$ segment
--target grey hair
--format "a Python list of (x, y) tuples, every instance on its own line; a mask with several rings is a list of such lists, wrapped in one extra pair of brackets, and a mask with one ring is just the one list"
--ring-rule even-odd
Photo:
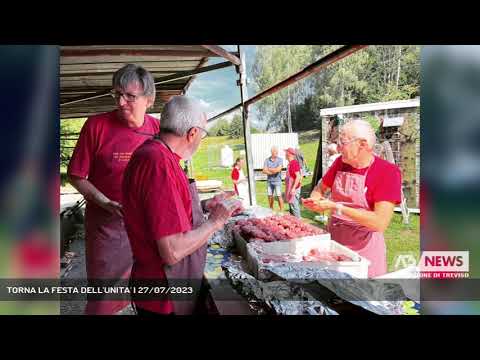
[(155, 99), (156, 92), (154, 83), (154, 79), (151, 73), (142, 67), (138, 65), (132, 64), (127, 64), (115, 72), (113, 76), (112, 83), (114, 89), (119, 88), (125, 90), (130, 83), (138, 82), (142, 86), (143, 90), (143, 95), (150, 98), (154, 101)]
[(275, 145), (271, 147), (271, 151), (276, 150), (278, 153), (279, 148), (278, 150), (278, 147)]
[(206, 112), (203, 106), (198, 100), (184, 96), (173, 96), (164, 107), (161, 116), (161, 129), (167, 129), (180, 136), (185, 136), (190, 129), (196, 126), (204, 126), (203, 122)]
[(355, 137), (366, 140), (368, 145), (370, 149), (373, 149), (376, 143), (376, 136), (374, 131), (370, 123), (364, 120), (351, 120), (342, 127), (341, 132), (343, 132), (348, 129), (352, 130)]

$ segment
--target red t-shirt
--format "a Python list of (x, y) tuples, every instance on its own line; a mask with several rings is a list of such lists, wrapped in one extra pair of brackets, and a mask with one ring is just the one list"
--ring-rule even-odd
[[(131, 277), (135, 279), (154, 279), (159, 280), (165, 278), (164, 263), (158, 251), (156, 240), (161, 237), (174, 234), (187, 232), (192, 229), (192, 201), (189, 189), (189, 182), (180, 165), (180, 157), (172, 152), (163, 144), (155, 140), (148, 140), (135, 151), (125, 171), (122, 188), (123, 192), (123, 200), (124, 220), (131, 246), (134, 262)], [(135, 301), (140, 308), (160, 313), (172, 313), (173, 307), (170, 300)]]
[[(287, 170), (290, 177), (290, 182), (291, 180), (292, 184), (295, 182), (296, 178), (296, 172), (300, 172), (301, 170), (300, 165), (298, 161), (294, 159), (295, 160), (290, 161), (288, 165), (288, 169)], [(301, 188), (301, 178), (300, 181), (296, 188), (297, 190), (300, 186)]]
[[(231, 176), (232, 180), (236, 180), (235, 181), (239, 180), (240, 174), (239, 170), (235, 167), (232, 169)], [(236, 194), (239, 195), (239, 194), (236, 183), (235, 185), (234, 183), (234, 189)]]
[[(401, 173), (399, 167), (387, 161), (376, 156), (368, 172), (365, 185), (367, 187), (366, 198), (371, 210), (374, 210), (374, 203), (382, 201), (388, 201), (398, 205), (401, 201)], [(365, 174), (368, 168), (357, 169), (343, 162), (340, 155), (334, 162), (322, 179), (323, 184), (332, 188), (337, 171), (341, 171), (358, 174)]]
[(87, 119), (81, 131), (68, 168), (68, 174), (87, 179), (100, 191), (111, 200), (121, 202), (121, 184), (124, 171), (132, 153), (146, 140), (150, 138), (149, 134), (155, 135), (159, 130), (159, 120), (149, 115), (145, 115), (144, 125), (135, 129), (130, 128), (117, 117), (117, 111), (112, 112), (95, 115)]

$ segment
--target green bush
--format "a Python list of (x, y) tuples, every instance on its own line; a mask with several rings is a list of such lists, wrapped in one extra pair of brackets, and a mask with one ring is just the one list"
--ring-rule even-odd
[(370, 124), (375, 132), (376, 133), (378, 132), (380, 124), (380, 120), (375, 116), (369, 115), (364, 118), (364, 120), (365, 120), (370, 123)]
[(243, 136), (243, 121), (241, 116), (239, 115), (235, 115), (235, 116), (231, 122), (230, 125), (228, 134), (230, 139), (237, 139)]
[(230, 126), (227, 120), (226, 119), (222, 119), (217, 121), (216, 125), (212, 127), (209, 131), (209, 133), (213, 136), (225, 136), (229, 135), (229, 132)]

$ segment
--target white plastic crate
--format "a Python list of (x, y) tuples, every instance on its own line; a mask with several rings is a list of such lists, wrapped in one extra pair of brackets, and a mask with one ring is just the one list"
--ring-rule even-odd
[[(331, 240), (330, 234), (326, 233), (327, 234), (309, 236), (293, 239), (262, 243), (262, 246), (268, 254), (276, 255), (280, 255), (288, 253), (295, 254), (306, 254), (316, 245), (320, 246), (322, 245), (318, 242)], [(234, 231), (233, 236), (237, 250), (246, 260), (248, 257), (247, 246), (248, 242), (238, 232)]]
[[(289, 261), (290, 265), (294, 267), (304, 267), (312, 269), (328, 269), (346, 273), (355, 278), (368, 278), (368, 270), (370, 261), (348, 248), (323, 235), (297, 240), (266, 243), (246, 244), (246, 260), (254, 276), (262, 280), (268, 279), (268, 271), (262, 271), (272, 265), (272, 263), (264, 263), (263, 259), (271, 255), (291, 255), (293, 261)], [(348, 256), (354, 261), (343, 261), (332, 263), (324, 261), (303, 261), (302, 256), (306, 255), (313, 249), (317, 249), (321, 251), (331, 251)]]
[(306, 255), (312, 249), (316, 247), (320, 247), (327, 241), (331, 240), (331, 237), (329, 233), (317, 235), (303, 237), (295, 239), (288, 240), (284, 240), (272, 242), (268, 242), (262, 243), (262, 247), (266, 253), (274, 255), (290, 254), (301, 255)]

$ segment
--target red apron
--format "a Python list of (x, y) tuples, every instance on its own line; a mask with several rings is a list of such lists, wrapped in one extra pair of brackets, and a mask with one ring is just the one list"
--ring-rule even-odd
[[(118, 216), (91, 204), (87, 204), (85, 215), (86, 264), (87, 276), (89, 280), (102, 279), (118, 280), (129, 278), (132, 264), (132, 254), (130, 245), (123, 219)], [(91, 300), (87, 302), (85, 313), (89, 315), (109, 315), (114, 314), (127, 306), (131, 300), (99, 300), (93, 301)]]
[[(387, 273), (386, 254), (386, 248), (383, 233), (374, 231), (364, 226), (360, 225), (356, 222), (345, 216), (340, 216), (332, 212), (328, 226), (328, 230), (333, 240), (348, 247), (370, 261), (368, 276), (373, 277)], [(366, 197), (366, 193), (365, 180), (369, 170), (363, 175), (350, 173), (341, 171), (337, 172), (332, 189), (332, 201), (342, 203), (349, 207), (370, 210)]]
[(290, 191), (293, 185), (293, 182), (292, 182), (288, 173), (288, 170), (285, 179), (285, 202), (289, 203), (289, 204), (293, 202), (294, 198), (295, 197), (290, 195)]
[[(294, 184), (294, 180), (290, 177), (288, 169), (287, 170), (285, 180), (285, 202), (289, 203), (287, 204), (292, 204), (295, 200), (295, 191), (293, 195), (290, 193), (292, 189)], [(295, 189), (296, 191), (301, 187), (297, 187), (299, 188)]]
[[(164, 268), (167, 280), (182, 280), (181, 286), (193, 286), (193, 298), (190, 300), (184, 300), (172, 301), (175, 315), (189, 315), (194, 313), (200, 291), (200, 287), (204, 272), (208, 245), (207, 241), (203, 246), (174, 265), (165, 265)], [(189, 188), (192, 200), (192, 230), (196, 229), (204, 223), (205, 219), (199, 198), (195, 181), (190, 179)], [(168, 285), (175, 286), (175, 281)]]

